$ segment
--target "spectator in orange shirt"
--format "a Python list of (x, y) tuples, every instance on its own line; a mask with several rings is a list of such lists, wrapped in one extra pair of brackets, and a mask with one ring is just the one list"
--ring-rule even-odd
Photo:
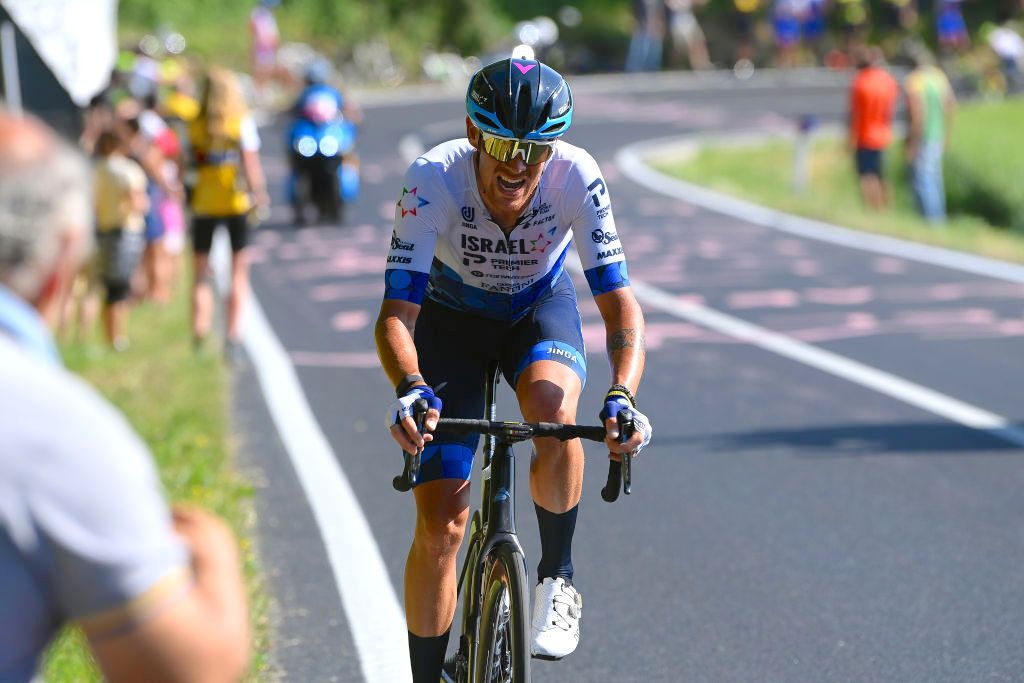
[(865, 47), (857, 50), (855, 56), (858, 73), (851, 83), (849, 113), (849, 148), (854, 152), (861, 193), (866, 205), (875, 210), (884, 209), (888, 203), (888, 190), (883, 177), (883, 152), (892, 139), (892, 123), (899, 92), (899, 84), (882, 66), (882, 51), (876, 47)]

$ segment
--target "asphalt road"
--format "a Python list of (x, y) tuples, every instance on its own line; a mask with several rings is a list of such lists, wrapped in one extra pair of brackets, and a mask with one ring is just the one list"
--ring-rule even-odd
[[(646, 302), (648, 367), (638, 399), (655, 426), (655, 438), (636, 464), (633, 494), (610, 506), (599, 499), (605, 464), (594, 448), (573, 549), (576, 578), (585, 605), (580, 648), (560, 663), (535, 662), (534, 681), (1024, 681), (1024, 498), (1021, 445), (700, 325)], [(746, 130), (785, 131), (804, 113), (837, 122), (845, 112), (845, 87), (809, 77), (802, 82), (696, 82), (677, 78), (580, 81), (571, 141), (590, 150), (603, 167), (632, 278), (683, 302), (694, 302), (920, 385), (1021, 424), (1024, 420), (1024, 284), (782, 233), (657, 193), (628, 179), (615, 164), (615, 153), (629, 143), (678, 134)], [(369, 106), (359, 140), (364, 186), (344, 228), (287, 226), (282, 184), (287, 170), (279, 127), (265, 130), (265, 165), (276, 190), (274, 218), (254, 236), (254, 290), (369, 524), (394, 591), (399, 596), (413, 518), (413, 500), (390, 490), (401, 461), (381, 422), (392, 391), (376, 359), (372, 338), (394, 205), (406, 164), (398, 142), (411, 133), (426, 147), (465, 131), (460, 98), (419, 93)], [(285, 679), (294, 681), (363, 680), (354, 635), (362, 625), (347, 620), (311, 510), (266, 410), (251, 363), (236, 374), (234, 407), (243, 461), (258, 483), (259, 542), (274, 600), (274, 661)], [(591, 374), (581, 404), (581, 422), (594, 420), (608, 379), (600, 318), (584, 284), (579, 283)], [(540, 553), (523, 462), (519, 469), (519, 528), (532, 572)], [(501, 412), (515, 415), (507, 395)]]

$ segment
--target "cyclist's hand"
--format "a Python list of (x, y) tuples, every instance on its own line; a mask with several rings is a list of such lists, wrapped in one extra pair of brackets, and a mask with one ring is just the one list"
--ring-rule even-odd
[[(406, 394), (392, 402), (388, 409), (386, 417), (386, 425), (389, 429), (393, 438), (405, 452), (413, 454), (433, 438), (431, 432), (436, 427), (442, 406), (442, 401), (434, 393), (431, 387), (424, 385), (418, 385), (410, 388)], [(426, 399), (429, 407), (424, 425), (425, 433), (420, 434), (413, 416), (413, 404), (420, 398)]]
[[(622, 453), (631, 453), (635, 456), (649, 443), (652, 435), (652, 427), (649, 419), (634, 406), (623, 395), (610, 395), (606, 397), (604, 407), (599, 416), (604, 423), (606, 434), (605, 442), (609, 450), (611, 459), (620, 460)], [(634, 432), (625, 443), (618, 442), (619, 432), (616, 416), (621, 409), (628, 409), (633, 413)]]

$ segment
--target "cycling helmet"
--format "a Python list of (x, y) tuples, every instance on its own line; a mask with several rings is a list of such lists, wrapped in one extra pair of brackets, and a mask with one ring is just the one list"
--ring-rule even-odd
[(569, 86), (559, 73), (538, 61), (522, 59), (505, 59), (484, 67), (474, 75), (470, 82), (466, 98), (467, 113), (472, 122), (483, 131), (502, 137), (538, 141), (549, 141), (559, 137), (567, 131), (571, 124), (573, 109), (572, 95)]

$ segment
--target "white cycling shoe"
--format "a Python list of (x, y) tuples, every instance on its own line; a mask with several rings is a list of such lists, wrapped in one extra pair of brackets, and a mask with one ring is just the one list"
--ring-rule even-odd
[(536, 585), (531, 634), (531, 656), (548, 660), (558, 660), (571, 653), (576, 649), (580, 637), (579, 626), (582, 610), (582, 600), (578, 591), (561, 577), (543, 579), (543, 583)]

